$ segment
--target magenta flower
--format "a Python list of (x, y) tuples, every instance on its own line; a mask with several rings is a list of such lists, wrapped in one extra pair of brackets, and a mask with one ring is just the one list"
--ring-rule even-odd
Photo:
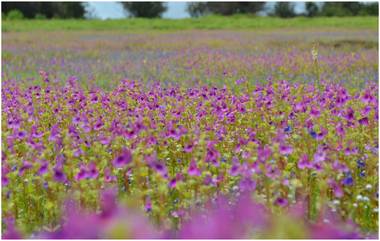
[(67, 181), (67, 180), (66, 176), (61, 168), (55, 167), (54, 170), (54, 179), (55, 181), (63, 183)]
[(115, 182), (117, 181), (117, 177), (112, 175), (111, 176), (111, 172), (109, 168), (106, 168), (104, 172), (104, 176), (105, 182), (109, 183), (111, 182)]
[(279, 148), (279, 150), (280, 154), (285, 155), (289, 155), (293, 152), (293, 148), (290, 146), (285, 145), (281, 144)]
[(275, 200), (275, 204), (281, 207), (284, 207), (288, 205), (288, 200), (285, 198), (280, 197)]
[(23, 161), (23, 164), (19, 170), (19, 175), (21, 176), (25, 174), (23, 173), (27, 170), (32, 168), (33, 166), (30, 162), (26, 161)]
[(95, 162), (91, 162), (88, 166), (87, 171), (87, 178), (92, 179), (96, 179), (98, 177), (99, 173), (96, 166)]
[(41, 175), (39, 176), (46, 174), (48, 171), (48, 164), (50, 164), (46, 161), (43, 161), (40, 165), (40, 167), (38, 171), (38, 175)]
[(53, 141), (57, 140), (57, 139), (60, 135), (60, 130), (58, 126), (58, 124), (56, 124), (52, 126), (50, 132), (49, 141)]
[(169, 185), (168, 183), (169, 188), (175, 188), (177, 183), (177, 182), (176, 178), (174, 178), (170, 180)]
[(79, 181), (83, 179), (87, 178), (87, 172), (84, 164), (81, 164), (80, 169), (76, 176), (75, 177), (76, 180)]
[(249, 176), (244, 176), (240, 181), (239, 186), (240, 190), (245, 191), (250, 191), (255, 190), (256, 186), (256, 182)]
[(189, 153), (191, 153), (193, 149), (194, 146), (193, 143), (191, 143), (187, 144), (184, 148), (184, 152)]
[(152, 205), (151, 201), (150, 196), (147, 196), (145, 200), (145, 211), (147, 212), (151, 212), (152, 210)]
[(368, 118), (366, 117), (364, 117), (358, 120), (359, 124), (364, 126), (368, 126), (369, 122), (368, 123)]
[(104, 126), (104, 125), (103, 121), (99, 118), (95, 124), (94, 125), (94, 130), (98, 131), (99, 130)]
[(127, 165), (132, 161), (132, 154), (129, 149), (124, 148), (121, 152), (113, 161), (113, 163), (114, 167), (118, 168), (122, 168)]
[(312, 163), (310, 162), (307, 154), (304, 154), (300, 159), (298, 162), (298, 165), (297, 165), (299, 169), (309, 169), (313, 167)]
[(200, 176), (201, 174), (200, 170), (199, 170), (195, 161), (196, 160), (192, 160), (190, 163), (188, 171), (188, 174), (191, 176)]
[(346, 120), (351, 121), (355, 120), (354, 111), (351, 107), (349, 107), (346, 112), (345, 116)]

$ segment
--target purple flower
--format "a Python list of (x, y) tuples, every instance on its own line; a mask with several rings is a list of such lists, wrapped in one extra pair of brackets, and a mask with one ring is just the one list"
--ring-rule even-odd
[(147, 196), (145, 202), (145, 211), (147, 212), (151, 212), (152, 210), (152, 206), (150, 196)]
[(272, 153), (270, 147), (266, 145), (267, 146), (265, 146), (261, 148), (259, 146), (258, 151), (258, 159), (260, 162), (264, 162), (270, 157)]
[(200, 176), (201, 174), (200, 170), (199, 170), (195, 161), (196, 160), (192, 160), (190, 163), (188, 171), (188, 174), (191, 176)]
[(319, 117), (320, 115), (320, 110), (319, 110), (314, 106), (312, 106), (310, 112), (310, 116), (315, 117)]
[(103, 121), (99, 118), (97, 122), (96, 122), (94, 126), (94, 130), (96, 130), (97, 131), (101, 129), (104, 125)]
[(104, 172), (104, 176), (105, 182), (109, 183), (111, 182), (115, 182), (117, 180), (116, 176), (111, 175), (111, 172), (109, 168), (106, 168)]
[(345, 135), (345, 131), (343, 126), (342, 123), (338, 123), (336, 126), (336, 132), (339, 136), (343, 136)]
[(169, 185), (168, 183), (169, 188), (175, 188), (177, 183), (177, 182), (176, 178), (174, 178), (170, 180)]
[(346, 115), (345, 116), (346, 120), (351, 121), (355, 120), (354, 111), (351, 107), (349, 107), (346, 112)]
[(107, 189), (101, 193), (101, 199), (100, 197), (101, 203), (101, 211), (102, 209), (101, 216), (103, 218), (108, 218), (112, 216), (117, 210), (118, 209), (117, 204), (116, 196), (117, 192), (115, 189)]
[(75, 177), (75, 178), (77, 181), (87, 178), (87, 173), (84, 165), (82, 163), (79, 171)]
[(251, 177), (247, 176), (243, 177), (242, 177), (241, 181), (240, 179), (240, 185), (239, 183), (240, 190), (245, 191), (250, 191), (255, 189), (256, 187), (256, 183)]
[(209, 174), (207, 174), (204, 179), (204, 183), (205, 185), (209, 185), (216, 186), (216, 179), (214, 178)]
[(285, 198), (280, 197), (275, 200), (275, 204), (281, 207), (284, 207), (288, 205), (288, 200)]
[(236, 85), (238, 85), (242, 84), (246, 82), (246, 79), (244, 78), (240, 78), (235, 81)]
[(311, 229), (311, 238), (314, 239), (359, 239), (361, 238), (359, 234), (355, 232), (346, 231), (343, 229), (339, 229), (336, 225), (326, 224), (316, 224), (318, 225), (313, 225)]
[(359, 124), (364, 126), (368, 126), (369, 122), (368, 123), (368, 118), (366, 117), (364, 117), (358, 120)]
[(281, 144), (279, 148), (279, 150), (280, 154), (285, 155), (289, 155), (293, 152), (293, 148), (290, 146), (285, 145)]
[(46, 174), (48, 171), (48, 164), (50, 164), (46, 161), (43, 161), (40, 166), (39, 170), (38, 171), (38, 175), (41, 175), (39, 176)]
[(113, 161), (113, 165), (117, 168), (122, 168), (127, 165), (132, 161), (132, 154), (129, 149), (124, 148), (121, 152)]
[(239, 173), (239, 167), (240, 167), (239, 165), (235, 163), (235, 164), (232, 165), (230, 171), (229, 169), (229, 174), (232, 176), (237, 176)]
[(96, 166), (95, 162), (92, 162), (88, 165), (87, 178), (92, 179), (96, 179), (98, 177), (99, 173)]
[(34, 166), (29, 162), (27, 161), (23, 161), (23, 165), (22, 166), (19, 170), (19, 175), (20, 175), (22, 176), (26, 170), (30, 169)]
[(25, 138), (26, 136), (26, 132), (24, 131), (18, 131), (17, 136), (17, 138), (21, 140)]
[(63, 183), (66, 182), (67, 178), (66, 180), (66, 176), (61, 168), (55, 167), (54, 170), (54, 179), (55, 181)]
[(318, 135), (314, 138), (317, 140), (323, 140), (324, 137), (328, 134), (328, 130), (324, 128), (321, 128), (321, 132), (317, 134)]
[(340, 185), (339, 185), (334, 181), (336, 180), (330, 179), (329, 178), (328, 182), (330, 186), (333, 190), (334, 194), (335, 197), (339, 198), (343, 197), (344, 193)]
[(16, 231), (15, 224), (15, 220), (12, 218), (5, 218), (4, 223), (6, 224), (5, 226), (7, 227), (4, 231), (2, 235), (2, 239), (23, 239), (22, 235), (21, 234), (17, 229)]
[(184, 148), (184, 152), (189, 153), (191, 153), (193, 149), (194, 146), (193, 143), (191, 143), (187, 144)]
[(56, 124), (51, 127), (49, 141), (54, 141), (58, 138), (60, 133), (60, 128), (59, 130), (58, 124)]
[(304, 154), (300, 159), (298, 162), (298, 165), (297, 165), (299, 169), (308, 169), (312, 168), (312, 163), (310, 162), (307, 154)]
[(326, 157), (326, 153), (322, 150), (320, 149), (314, 154), (314, 158), (313, 162), (315, 163), (319, 163), (325, 161)]

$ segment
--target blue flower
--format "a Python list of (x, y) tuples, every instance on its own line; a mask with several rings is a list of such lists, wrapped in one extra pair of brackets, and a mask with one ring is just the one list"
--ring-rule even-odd
[(365, 171), (366, 170), (361, 170), (359, 175), (361, 176), (359, 177), (365, 177), (366, 176)]
[(360, 170), (360, 168), (364, 168), (365, 166), (365, 162), (362, 160), (358, 159), (357, 162), (357, 166)]
[(287, 126), (284, 130), (284, 132), (291, 132), (292, 131), (292, 127), (291, 126)]
[(315, 140), (317, 136), (317, 134), (314, 130), (310, 130), (312, 131), (309, 131), (309, 133)]
[(343, 184), (348, 186), (352, 186), (353, 184), (353, 180), (352, 176), (348, 176), (343, 179)]

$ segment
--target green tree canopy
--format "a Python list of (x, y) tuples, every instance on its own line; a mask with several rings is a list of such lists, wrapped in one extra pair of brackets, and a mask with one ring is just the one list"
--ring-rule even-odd
[(275, 4), (274, 11), (274, 15), (283, 18), (288, 18), (295, 17), (296, 15), (294, 8), (294, 3), (288, 2), (278, 2)]
[(167, 5), (161, 2), (121, 2), (121, 5), (122, 4), (124, 9), (133, 17), (152, 18), (156, 18), (161, 17), (163, 13), (167, 10)]
[(254, 14), (264, 9), (265, 2), (192, 2), (187, 5), (187, 10), (191, 17), (196, 17), (209, 14), (214, 14), (227, 15), (225, 16), (236, 14)]
[(83, 18), (85, 13), (84, 3), (79, 2), (2, 2), (2, 12), (6, 14), (13, 10), (18, 10), (22, 13), (25, 18), (34, 18), (37, 16), (44, 16), (47, 18)]

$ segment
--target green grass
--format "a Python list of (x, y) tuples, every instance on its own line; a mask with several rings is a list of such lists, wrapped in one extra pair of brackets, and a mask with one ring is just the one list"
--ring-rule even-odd
[(378, 17), (326, 17), (310, 18), (300, 17), (289, 19), (283, 19), (271, 17), (258, 17), (239, 15), (230, 17), (213, 16), (191, 19), (192, 18), (175, 20), (171, 19), (138, 19), (98, 20), (4, 20), (2, 23), (2, 32), (9, 32), (32, 31), (40, 30), (45, 31), (70, 30), (154, 30), (179, 30), (202, 29), (229, 29), (234, 30), (239, 29), (243, 30), (293, 28), (307, 29), (314, 28), (331, 28), (360, 29), (378, 29)]

